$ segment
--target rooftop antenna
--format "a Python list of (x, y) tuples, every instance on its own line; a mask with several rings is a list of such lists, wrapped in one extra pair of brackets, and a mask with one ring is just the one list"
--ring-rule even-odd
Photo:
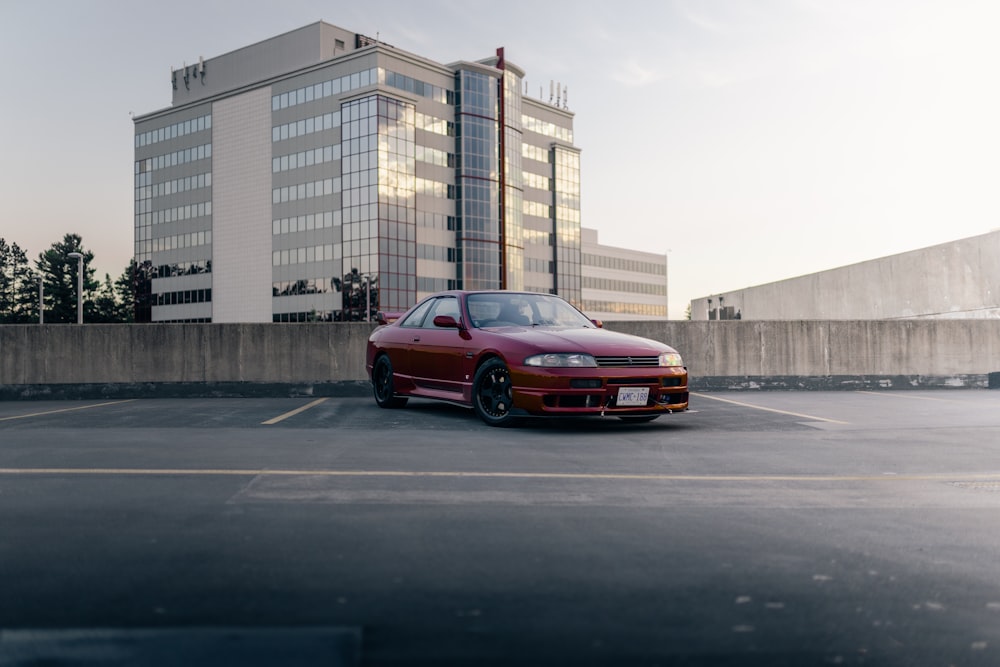
[(563, 107), (564, 109), (568, 109), (568, 86), (564, 86), (563, 89)]
[(552, 104), (554, 97), (554, 81), (550, 79), (550, 94), (549, 103)]
[(561, 90), (562, 88), (561, 83), (556, 82), (556, 102), (555, 106), (560, 108), (561, 104)]

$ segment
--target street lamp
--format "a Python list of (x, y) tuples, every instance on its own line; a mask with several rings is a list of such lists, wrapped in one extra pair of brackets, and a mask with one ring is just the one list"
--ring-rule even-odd
[(366, 302), (365, 307), (365, 315), (364, 322), (370, 322), (371, 298), (370, 292), (371, 288), (371, 275), (366, 273), (362, 276), (365, 280), (365, 298)]
[(78, 265), (77, 286), (77, 323), (82, 325), (83, 321), (83, 263), (84, 255), (78, 252), (72, 252), (67, 255), (68, 258), (77, 260)]
[(42, 274), (36, 273), (34, 276), (38, 284), (39, 321), (39, 324), (44, 324), (44, 279)]

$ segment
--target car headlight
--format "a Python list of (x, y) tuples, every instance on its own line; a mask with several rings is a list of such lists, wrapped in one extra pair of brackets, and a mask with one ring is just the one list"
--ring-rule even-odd
[(553, 368), (554, 367), (598, 367), (594, 356), (588, 354), (564, 353), (550, 353), (530, 356), (524, 360), (524, 365), (528, 366)]
[(679, 367), (684, 365), (680, 354), (675, 352), (670, 353), (661, 353), (659, 356), (659, 366), (664, 367)]

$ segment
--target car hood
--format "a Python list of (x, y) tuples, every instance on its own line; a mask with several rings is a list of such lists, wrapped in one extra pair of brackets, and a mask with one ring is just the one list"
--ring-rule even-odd
[(505, 327), (486, 330), (494, 334), (515, 340), (519, 343), (536, 348), (538, 352), (554, 353), (567, 352), (584, 352), (597, 356), (651, 356), (666, 352), (677, 352), (673, 348), (662, 343), (633, 335), (610, 331), (605, 329), (578, 328), (528, 327)]

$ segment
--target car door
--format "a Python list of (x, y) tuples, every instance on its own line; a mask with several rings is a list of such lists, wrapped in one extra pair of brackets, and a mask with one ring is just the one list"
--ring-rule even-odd
[(414, 339), (419, 341), (422, 324), (435, 300), (428, 300), (409, 313), (399, 326), (385, 328), (385, 349), (389, 356), (396, 376), (409, 386), (416, 371), (414, 358), (415, 354), (414, 345)]
[(434, 324), (434, 318), (440, 315), (448, 315), (454, 318), (457, 323), (462, 321), (458, 297), (452, 296), (443, 296), (436, 299), (423, 321), (420, 329), (413, 329), (411, 343), (414, 380), (420, 387), (436, 392), (445, 392), (461, 394), (465, 353), (469, 344), (469, 335), (463, 328), (447, 327), (439, 327)]

